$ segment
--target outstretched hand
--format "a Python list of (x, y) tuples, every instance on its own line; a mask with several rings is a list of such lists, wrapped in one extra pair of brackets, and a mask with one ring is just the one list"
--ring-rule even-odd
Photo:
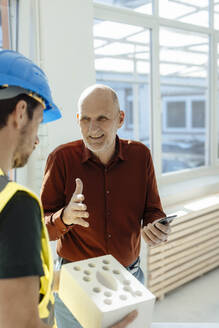
[(83, 202), (85, 198), (84, 199), (83, 190), (83, 183), (81, 179), (77, 178), (75, 181), (76, 183), (76, 187), (71, 199), (69, 203), (65, 209), (64, 210), (62, 219), (65, 224), (69, 225), (73, 224), (77, 224), (82, 226), (85, 227), (89, 227), (89, 224), (85, 219), (89, 217), (89, 213), (85, 210), (87, 210), (87, 206)]

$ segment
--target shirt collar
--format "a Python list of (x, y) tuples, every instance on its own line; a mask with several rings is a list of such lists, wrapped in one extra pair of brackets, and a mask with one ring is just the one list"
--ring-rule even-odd
[[(117, 135), (116, 138), (116, 156), (115, 154), (114, 161), (117, 157), (118, 158), (122, 160), (125, 160), (124, 152), (123, 148), (123, 144), (121, 140)], [(82, 146), (82, 163), (84, 163), (86, 162), (93, 157), (92, 153), (85, 145), (83, 141)]]

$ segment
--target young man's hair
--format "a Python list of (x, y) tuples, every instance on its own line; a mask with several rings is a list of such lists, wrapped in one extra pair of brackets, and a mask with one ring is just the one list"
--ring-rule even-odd
[(7, 125), (8, 118), (9, 116), (14, 110), (16, 106), (19, 101), (24, 100), (27, 104), (27, 113), (29, 120), (31, 120), (33, 116), (33, 113), (39, 103), (36, 100), (29, 96), (25, 94), (21, 94), (17, 96), (9, 99), (0, 99), (0, 129)]

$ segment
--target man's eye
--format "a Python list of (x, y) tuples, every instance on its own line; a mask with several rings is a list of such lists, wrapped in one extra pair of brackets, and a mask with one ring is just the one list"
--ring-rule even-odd
[(102, 121), (106, 121), (108, 119), (105, 117), (101, 117), (97, 120)]
[(89, 118), (88, 117), (85, 117), (81, 118), (81, 121), (84, 122), (88, 122), (89, 120)]

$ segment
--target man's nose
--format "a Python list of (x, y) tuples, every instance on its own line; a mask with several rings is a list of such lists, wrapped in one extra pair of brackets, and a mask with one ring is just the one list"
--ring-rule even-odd
[(93, 120), (93, 122), (91, 119), (90, 123), (89, 128), (90, 133), (92, 131), (97, 131), (99, 129), (99, 125), (97, 121)]

